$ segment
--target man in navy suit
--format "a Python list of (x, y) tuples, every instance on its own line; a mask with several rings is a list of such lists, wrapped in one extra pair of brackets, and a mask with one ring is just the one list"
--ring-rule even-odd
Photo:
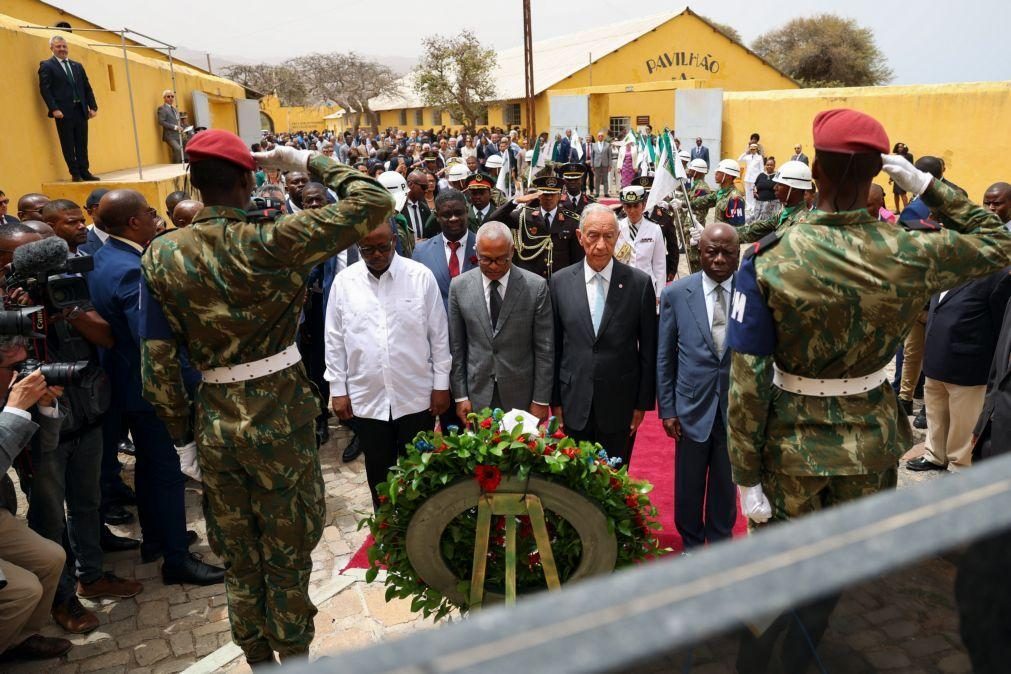
[[(110, 325), (116, 344), (100, 353), (102, 364), (111, 381), (111, 411), (120, 413), (121, 422), (128, 427), (136, 445), (136, 489), (139, 515), (145, 546), (141, 553), (155, 560), (159, 553), (165, 557), (162, 574), (165, 584), (180, 583), (207, 585), (223, 582), (224, 570), (201, 561), (189, 552), (184, 503), (185, 480), (170, 435), (150, 404), (141, 397), (140, 344), (138, 334), (141, 257), (144, 248), (155, 235), (158, 214), (137, 191), (115, 189), (104, 196), (99, 204), (99, 215), (110, 236), (94, 256), (95, 268), (87, 277), (95, 309)], [(118, 441), (118, 435), (113, 435), (112, 442)]]
[(687, 551), (730, 537), (737, 513), (736, 497), (727, 448), (727, 414), (730, 356), (726, 343), (726, 328), (735, 272), (739, 258), (739, 238), (732, 226), (717, 223), (705, 229), (699, 247), (702, 270), (680, 280), (664, 289), (661, 296), (657, 381), (659, 412), (667, 435), (676, 440), (675, 473), (675, 525)]
[(691, 150), (691, 159), (702, 159), (709, 166), (709, 149), (703, 145), (703, 141), (701, 137), (697, 137), (695, 141), (695, 146)]
[(69, 59), (69, 46), (62, 36), (56, 35), (51, 38), (49, 44), (54, 57), (41, 62), (38, 71), (40, 92), (47, 106), (48, 116), (55, 119), (62, 152), (72, 178), (74, 182), (100, 180), (90, 173), (87, 146), (88, 120), (97, 115), (98, 106), (86, 73), (82, 65)]

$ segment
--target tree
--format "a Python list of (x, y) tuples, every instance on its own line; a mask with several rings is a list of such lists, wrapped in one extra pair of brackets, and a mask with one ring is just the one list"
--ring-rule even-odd
[(307, 90), (296, 73), (290, 67), (265, 64), (243, 65), (229, 65), (221, 69), (224, 75), (244, 86), (265, 94), (270, 93), (275, 94), (283, 106), (298, 106), (305, 105), (308, 94)]
[(487, 109), (486, 101), (493, 100), (495, 93), (493, 75), (496, 64), (495, 50), (482, 48), (473, 31), (466, 30), (454, 37), (431, 36), (423, 39), (423, 54), (419, 63), (413, 72), (414, 87), (426, 105), (447, 110), (452, 118), (461, 120), (465, 126), (474, 127), (477, 120), (485, 116)]
[(284, 64), (295, 72), (311, 95), (320, 100), (332, 102), (342, 107), (347, 112), (350, 126), (358, 126), (363, 114), (368, 124), (374, 128), (378, 126), (378, 115), (369, 107), (369, 100), (380, 95), (394, 95), (398, 92), (397, 76), (391, 69), (374, 61), (365, 59), (353, 52), (345, 53), (317, 53), (291, 59)]
[(752, 50), (806, 87), (871, 86), (883, 84), (889, 81), (893, 74), (876, 43), (871, 29), (861, 27), (853, 20), (830, 14), (823, 14), (808, 18), (794, 19), (783, 26), (759, 36), (752, 44)]
[(718, 29), (735, 42), (742, 45), (744, 43), (738, 30), (732, 26), (728, 24), (718, 22), (708, 17), (700, 16), (701, 18)]

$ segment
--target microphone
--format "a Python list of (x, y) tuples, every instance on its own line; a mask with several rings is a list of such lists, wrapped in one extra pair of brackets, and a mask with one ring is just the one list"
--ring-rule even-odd
[(48, 238), (20, 246), (14, 250), (11, 266), (14, 273), (19, 276), (31, 276), (43, 272), (64, 267), (67, 262), (69, 251), (68, 244), (61, 238), (53, 236)]

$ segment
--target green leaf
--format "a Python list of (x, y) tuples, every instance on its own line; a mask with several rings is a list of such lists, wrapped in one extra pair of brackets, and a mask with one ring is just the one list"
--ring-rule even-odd
[(365, 578), (366, 583), (372, 583), (376, 578), (378, 574), (379, 570), (379, 566), (372, 566), (366, 571)]
[(388, 604), (396, 595), (397, 591), (397, 587), (392, 585), (387, 588), (385, 595), (385, 600)]

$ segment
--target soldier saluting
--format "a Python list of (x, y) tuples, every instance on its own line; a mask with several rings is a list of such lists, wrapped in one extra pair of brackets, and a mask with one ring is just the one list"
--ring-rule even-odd
[[(172, 434), (184, 473), (203, 481), (208, 538), (213, 550), (223, 559), (232, 636), (252, 664), (306, 654), (313, 635), (315, 609), (308, 595), (312, 551), (321, 536), (326, 509), (314, 429), (319, 406), (295, 345), (297, 323), (311, 269), (346, 248), (391, 216), (394, 202), (387, 190), (364, 174), (317, 153), (280, 146), (254, 157), (238, 135), (213, 129), (195, 136), (187, 146), (192, 181), (205, 205), (188, 228), (171, 230), (153, 241), (143, 256), (141, 332), (143, 391)], [(245, 211), (255, 184), (252, 172), (257, 163), (264, 168), (306, 172), (338, 194), (339, 203), (265, 221), (249, 222)], [(203, 373), (193, 401), (182, 383), (179, 346), (186, 347), (192, 365)], [(191, 412), (195, 407), (195, 427), (191, 427)]]
[[(816, 115), (813, 127), (815, 155), (811, 170), (819, 188), (817, 209), (782, 232), (774, 232), (748, 248), (738, 275), (730, 315), (728, 345), (734, 350), (729, 391), (729, 450), (735, 483), (740, 487), (743, 512), (755, 522), (786, 520), (886, 489), (896, 485), (898, 457), (912, 444), (908, 421), (900, 411), (884, 370), (929, 296), (998, 270), (1011, 263), (1011, 235), (997, 217), (898, 156), (884, 155), (890, 146), (885, 130), (875, 119), (856, 111), (836, 108)], [(812, 655), (804, 633), (817, 645), (837, 600), (837, 594), (796, 610), (796, 615), (782, 616), (759, 638), (744, 637), (738, 660), (740, 671), (765, 671), (764, 664), (773, 663), (783, 671), (805, 671)], [(883, 168), (899, 187), (920, 196), (929, 207), (946, 217), (950, 227), (933, 231), (908, 231), (872, 217), (865, 209), (871, 181)]]

